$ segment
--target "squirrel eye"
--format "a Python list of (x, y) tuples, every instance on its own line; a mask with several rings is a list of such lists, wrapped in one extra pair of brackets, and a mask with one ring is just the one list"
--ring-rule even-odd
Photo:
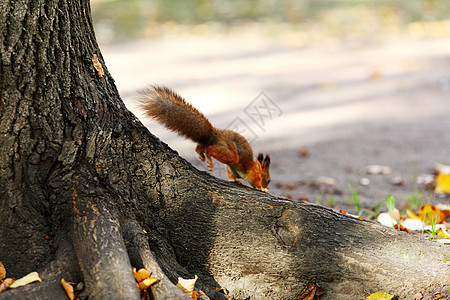
[(269, 184), (271, 180), (269, 178), (267, 181), (267, 184)]

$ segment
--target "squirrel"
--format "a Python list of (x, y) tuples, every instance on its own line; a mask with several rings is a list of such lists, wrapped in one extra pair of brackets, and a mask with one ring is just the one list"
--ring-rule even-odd
[(140, 106), (147, 116), (155, 119), (169, 129), (188, 139), (197, 143), (196, 150), (201, 161), (206, 162), (211, 172), (214, 168), (212, 158), (213, 157), (220, 162), (226, 165), (227, 173), (230, 180), (239, 183), (238, 178), (243, 179), (255, 188), (268, 192), (267, 187), (270, 182), (270, 176), (269, 172), (270, 162), (269, 154), (265, 156), (261, 153), (255, 158), (251, 147), (246, 139), (241, 135), (231, 130), (214, 128), (204, 115), (190, 104), (183, 97), (167, 87), (154, 85), (141, 91)]

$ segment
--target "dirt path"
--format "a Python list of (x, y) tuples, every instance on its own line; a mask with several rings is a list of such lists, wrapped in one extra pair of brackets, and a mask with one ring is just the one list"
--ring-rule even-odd
[[(236, 124), (251, 140), (255, 150), (270, 153), (273, 162), (271, 192), (297, 199), (307, 198), (311, 201), (354, 212), (349, 184), (357, 191), (363, 207), (370, 208), (392, 193), (400, 202), (406, 203), (408, 197), (429, 198), (423, 187), (415, 182), (419, 174), (431, 172), (436, 162), (450, 164), (450, 39), (428, 40), (396, 40), (373, 44), (348, 46), (339, 44), (308, 47), (299, 46), (289, 39), (243, 36), (238, 37), (192, 38), (147, 42), (102, 47), (108, 69), (112, 74), (127, 105), (142, 119), (132, 102), (136, 91), (149, 83), (163, 84), (174, 88), (208, 116), (214, 125), (223, 128)], [(194, 164), (204, 169), (194, 155), (194, 145), (181, 139), (152, 122), (144, 120), (149, 129)], [(364, 169), (369, 163), (389, 166), (392, 173), (385, 175), (367, 175)], [(320, 176), (332, 177), (336, 182), (335, 186), (316, 184)], [(400, 176), (406, 184), (399, 186), (393, 185), (390, 180)], [(448, 202), (448, 198), (433, 197), (432, 202)], [(224, 169), (219, 169), (214, 175), (226, 178)], [(259, 106), (260, 115), (252, 115)], [(304, 149), (304, 157), (298, 153), (300, 149)]]

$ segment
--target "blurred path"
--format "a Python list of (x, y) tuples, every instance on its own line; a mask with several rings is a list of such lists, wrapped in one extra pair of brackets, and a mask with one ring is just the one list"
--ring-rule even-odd
[[(450, 164), (450, 39), (420, 40), (394, 40), (376, 44), (344, 46), (335, 44), (301, 48), (291, 40), (284, 38), (266, 38), (248, 35), (228, 37), (171, 39), (152, 42), (135, 42), (130, 44), (102, 46), (103, 55), (125, 102), (156, 135), (196, 165), (200, 166), (194, 155), (194, 145), (161, 128), (156, 123), (143, 119), (132, 103), (137, 91), (150, 83), (164, 84), (175, 89), (208, 116), (215, 126), (225, 128), (238, 118), (253, 140), (252, 144), (257, 151), (269, 152), (273, 159), (271, 193), (289, 195), (295, 199), (307, 196), (312, 202), (319, 198), (328, 199), (329, 189), (308, 184), (321, 176), (329, 176), (337, 180), (336, 188), (345, 194), (335, 198), (338, 202), (345, 199), (351, 193), (347, 185), (350, 181), (365, 205), (377, 203), (391, 193), (400, 199), (422, 189), (414, 182), (417, 174), (430, 172), (436, 162)], [(265, 100), (274, 105), (273, 116), (262, 119), (247, 114)], [(367, 164), (383, 164), (393, 168), (390, 175), (366, 175), (363, 170)], [(393, 176), (402, 176), (407, 183), (400, 188), (389, 183)], [(368, 177), (371, 183), (366, 186), (358, 185), (361, 177)], [(305, 147), (311, 155), (302, 158), (297, 151)], [(288, 188), (279, 184), (292, 183)], [(226, 176), (223, 172), (217, 176)]]

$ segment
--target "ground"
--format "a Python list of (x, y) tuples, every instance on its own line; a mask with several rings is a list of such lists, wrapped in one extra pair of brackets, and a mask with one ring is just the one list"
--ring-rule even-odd
[[(136, 105), (137, 90), (144, 88), (147, 84), (163, 84), (176, 90), (205, 114), (216, 127), (225, 128), (238, 126), (250, 140), (255, 152), (269, 153), (272, 159), (270, 193), (287, 196), (295, 200), (303, 199), (355, 213), (350, 186), (358, 195), (362, 208), (371, 209), (392, 193), (397, 200), (398, 207), (415, 199), (429, 202), (429, 191), (415, 181), (420, 174), (432, 173), (435, 163), (450, 164), (450, 43), (450, 39), (416, 39), (401, 37), (350, 43), (335, 40), (309, 45), (297, 40), (295, 35), (268, 36), (246, 33), (218, 36), (190, 36), (101, 46), (107, 66), (115, 79), (121, 94), (128, 107), (146, 124), (151, 131), (197, 167), (206, 170), (205, 166), (196, 158), (193, 143), (184, 140), (151, 121), (144, 119)], [(389, 175), (366, 175), (366, 166), (372, 164), (386, 165), (392, 169)], [(320, 177), (331, 177), (337, 182), (333, 187), (316, 183)], [(226, 171), (216, 162), (215, 176), (226, 178)], [(449, 198), (433, 195), (431, 203), (447, 203)], [(392, 180), (398, 176), (404, 181), (404, 185), (393, 185)], [(252, 113), (257, 110), (266, 116), (261, 119)], [(265, 110), (264, 103), (269, 105), (270, 111)], [(380, 210), (387, 210), (383, 204)]]

